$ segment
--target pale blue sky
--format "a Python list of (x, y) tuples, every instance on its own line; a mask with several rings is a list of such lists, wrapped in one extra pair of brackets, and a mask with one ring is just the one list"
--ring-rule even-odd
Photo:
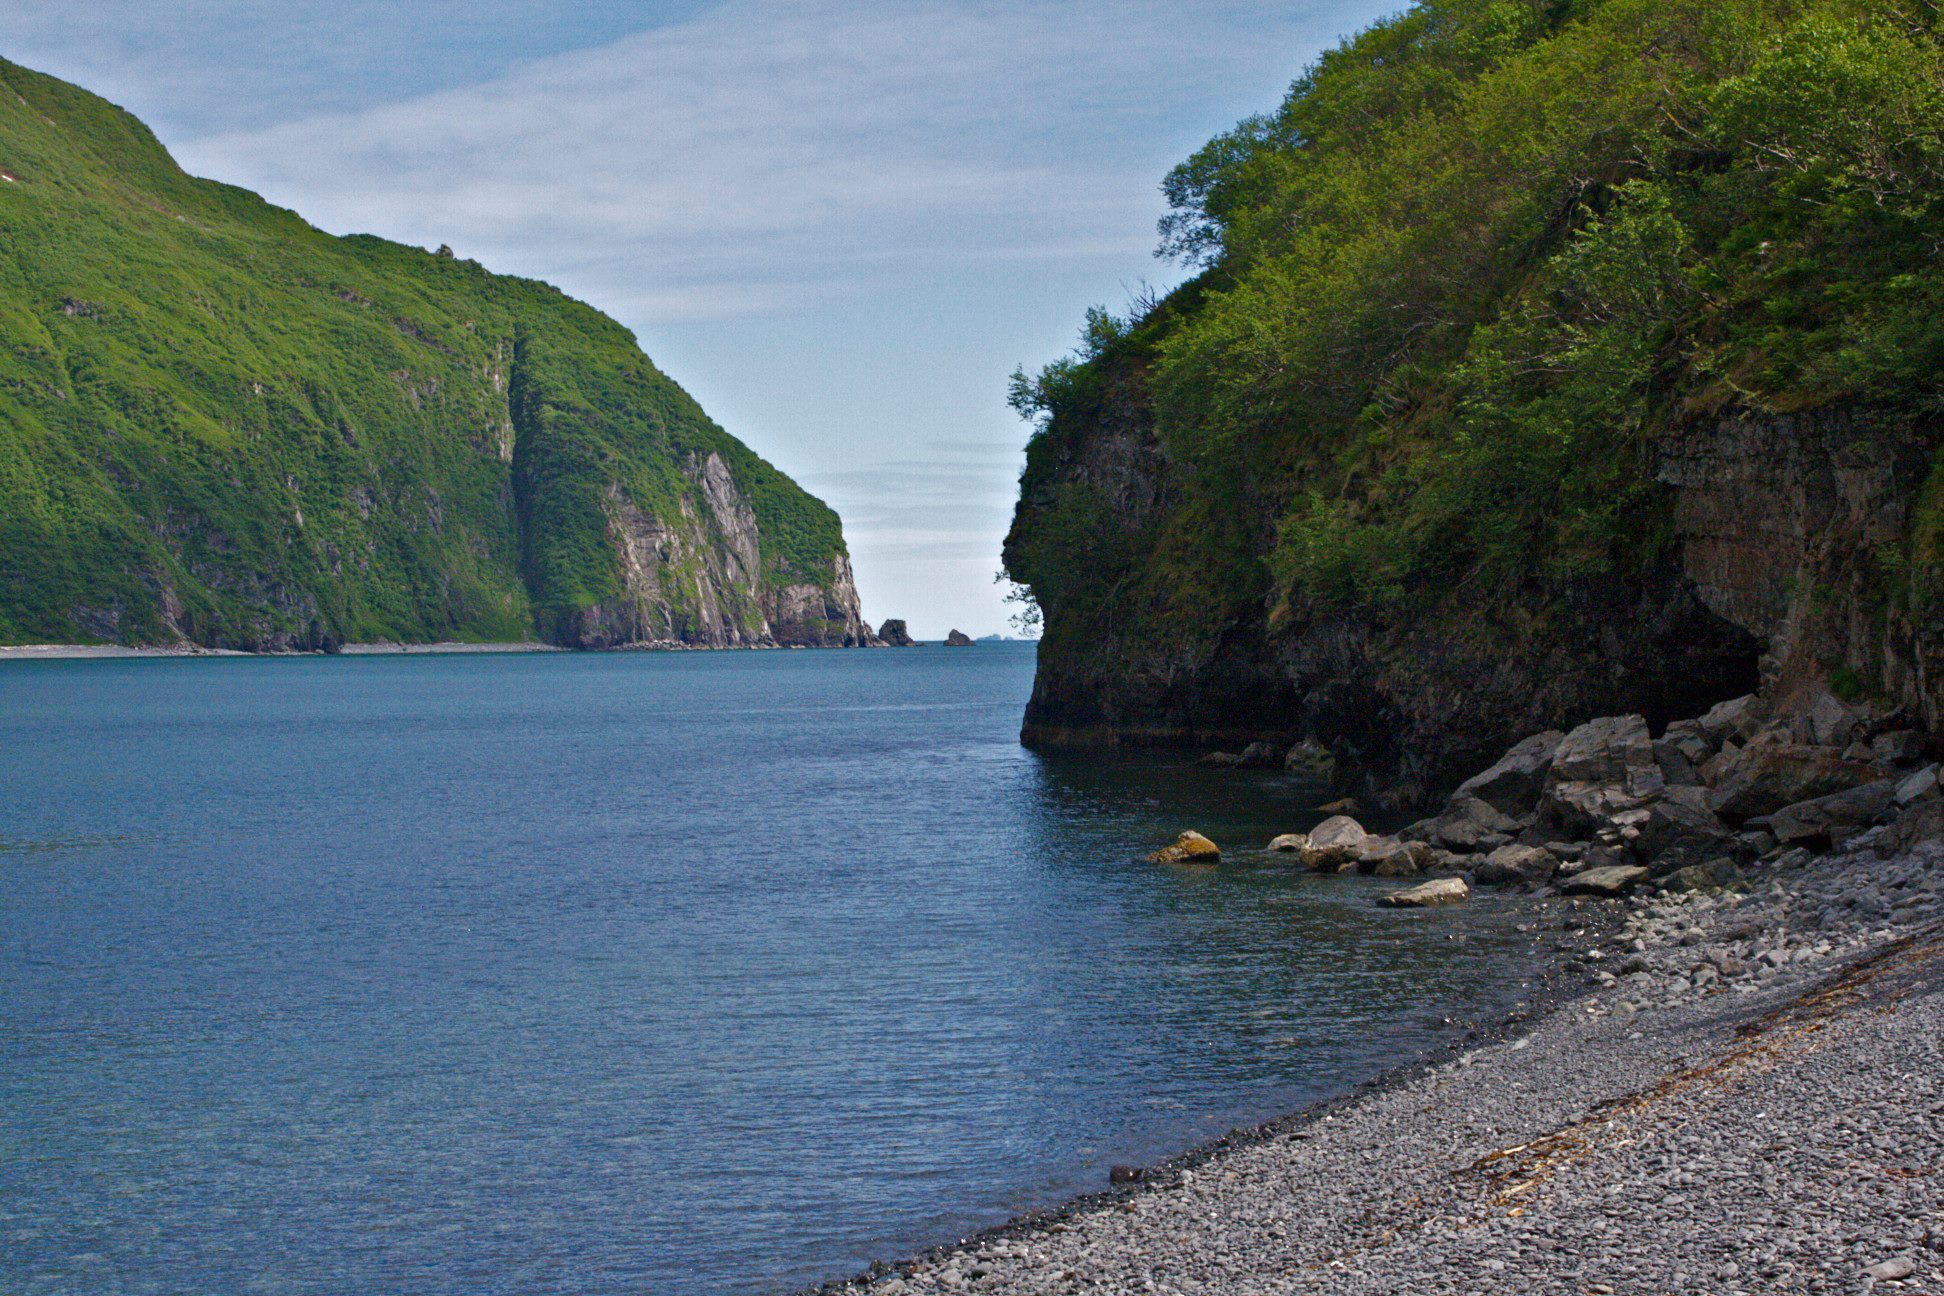
[(1066, 352), (1089, 305), (1120, 306), (1145, 282), (1168, 286), (1180, 272), (1152, 257), (1161, 175), (1211, 134), (1273, 103), (1319, 50), (1399, 6), (1374, 0), (1115, 0), (1099, 3), (1045, 0), (392, 0), (0, 0), (0, 53), (101, 92), (146, 119), (190, 170), (256, 189), (334, 232), (367, 231), (428, 246), (446, 243), (495, 269), (547, 278), (629, 324), (651, 356), (728, 428), (842, 512), (868, 617), (905, 616), (922, 637), (1003, 630), (1007, 614), (993, 581), (1027, 430), (1004, 404), (1007, 374)]

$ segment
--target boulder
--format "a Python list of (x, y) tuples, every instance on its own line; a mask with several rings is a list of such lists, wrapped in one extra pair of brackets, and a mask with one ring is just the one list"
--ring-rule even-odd
[(1156, 863), (1213, 863), (1219, 861), (1221, 852), (1218, 846), (1210, 839), (1196, 831), (1190, 830), (1182, 833), (1174, 843), (1150, 855), (1149, 860)]
[(1814, 745), (1844, 748), (1854, 741), (1865, 722), (1866, 713), (1860, 709), (1847, 706), (1830, 693), (1819, 693), (1798, 720), (1798, 732), (1805, 741)]
[(1306, 739), (1291, 746), (1283, 758), (1283, 767), (1290, 772), (1326, 784), (1333, 782), (1336, 775), (1336, 760), (1330, 749), (1313, 740)]
[(1508, 816), (1517, 817), (1531, 813), (1535, 808), (1547, 774), (1552, 767), (1555, 751), (1565, 734), (1552, 730), (1532, 735), (1517, 744), (1489, 768), (1460, 784), (1456, 795), (1475, 797)]
[(1707, 789), (1695, 786), (1669, 788), (1663, 796), (1648, 805), (1628, 844), (1634, 854), (1651, 861), (1656, 872), (1665, 872), (1729, 853), (1733, 846), (1734, 830), (1714, 813)]
[(1702, 780), (1695, 762), (1691, 759), (1683, 745), (1672, 740), (1664, 738), (1653, 743), (1653, 756), (1668, 786), (1693, 786), (1701, 784)]
[(1832, 844), (1838, 830), (1860, 828), (1868, 825), (1894, 805), (1898, 781), (1887, 779), (1784, 807), (1768, 817), (1767, 830), (1782, 844)]
[(1463, 879), (1447, 877), (1435, 879), (1404, 890), (1390, 893), (1381, 898), (1381, 903), (1396, 907), (1427, 907), (1462, 902), (1468, 898), (1470, 891)]
[(1715, 753), (1718, 745), (1710, 740), (1702, 730), (1698, 720), (1675, 721), (1668, 725), (1661, 741), (1670, 744), (1697, 768)]
[(1933, 787), (1922, 796), (1903, 807), (1893, 825), (1877, 839), (1876, 848), (1879, 855), (1887, 858), (1905, 853), (1924, 843), (1944, 839), (1944, 793)]
[(1768, 708), (1760, 698), (1751, 694), (1717, 704), (1696, 722), (1700, 731), (1709, 741), (1718, 746), (1731, 739), (1745, 741), (1761, 729), (1768, 719)]
[(1339, 871), (1356, 866), (1356, 850), (1370, 835), (1357, 821), (1346, 815), (1335, 815), (1325, 820), (1308, 834), (1309, 844), (1299, 852), (1304, 867), (1319, 871)]
[(1926, 756), (1927, 742), (1925, 735), (1916, 730), (1898, 730), (1877, 735), (1869, 744), (1875, 758), (1887, 764), (1900, 767), (1910, 767), (1921, 763)]
[(1291, 833), (1279, 835), (1270, 841), (1267, 848), (1270, 852), (1283, 853), (1292, 853), (1301, 851), (1310, 845), (1310, 839), (1307, 834)]
[(944, 646), (951, 647), (974, 647), (975, 640), (955, 628), (950, 630), (944, 642)]
[(1551, 879), (1559, 869), (1559, 860), (1542, 847), (1510, 844), (1494, 850), (1474, 868), (1474, 879), (1484, 885), (1507, 885), (1511, 884), (1542, 885)]
[(1635, 808), (1664, 791), (1667, 782), (1655, 760), (1653, 746), (1644, 718), (1636, 715), (1598, 718), (1571, 730), (1558, 744), (1541, 803), (1542, 821), (1579, 833), (1595, 831), (1623, 811)]
[(1894, 795), (1895, 803), (1900, 807), (1907, 806), (1939, 788), (1937, 766), (1926, 767), (1907, 776), (1898, 783)]
[(1566, 879), (1561, 883), (1561, 893), (1607, 896), (1621, 895), (1649, 877), (1649, 869), (1636, 865), (1591, 867)]
[(1495, 844), (1520, 831), (1522, 825), (1490, 804), (1476, 797), (1461, 793), (1453, 796), (1444, 811), (1430, 826), (1431, 841), (1453, 850), (1474, 851), (1486, 846), (1489, 839)]
[(1259, 741), (1247, 745), (1241, 754), (1241, 765), (1247, 768), (1275, 768), (1282, 764), (1284, 754), (1282, 749), (1275, 744)]
[(1354, 858), (1359, 872), (1384, 877), (1406, 877), (1414, 875), (1419, 871), (1417, 850), (1394, 837), (1373, 835), (1367, 837), (1354, 848)]
[(878, 630), (878, 638), (886, 645), (892, 647), (904, 647), (915, 646), (915, 642), (909, 634), (906, 621), (899, 619), (887, 619)]
[(1849, 761), (1827, 747), (1801, 745), (1785, 742), (1760, 741), (1751, 743), (1741, 751), (1732, 767), (1719, 771), (1711, 806), (1720, 817), (1735, 823), (1774, 812), (1789, 805), (1843, 791), (1878, 780), (1884, 771), (1873, 762)]

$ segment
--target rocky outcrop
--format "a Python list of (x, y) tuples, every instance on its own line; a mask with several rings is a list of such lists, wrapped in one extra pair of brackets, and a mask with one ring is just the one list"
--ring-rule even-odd
[(909, 647), (916, 646), (916, 642), (909, 634), (906, 622), (901, 619), (887, 619), (877, 632), (878, 639), (883, 646), (896, 647)]
[(1182, 832), (1175, 842), (1150, 855), (1149, 860), (1156, 863), (1214, 863), (1220, 861), (1221, 853), (1216, 843), (1199, 832), (1190, 830)]
[(950, 630), (944, 642), (945, 647), (974, 647), (974, 640), (955, 628)]
[(609, 538), (619, 563), (622, 592), (585, 609), (578, 618), (574, 645), (587, 649), (678, 646), (723, 648), (788, 646), (865, 647), (874, 639), (862, 617), (848, 556), (840, 550), (832, 557), (828, 582), (778, 584), (766, 579), (762, 537), (757, 518), (720, 454), (688, 457), (683, 474), (693, 488), (652, 512), (640, 506), (620, 483), (610, 484), (604, 496)]

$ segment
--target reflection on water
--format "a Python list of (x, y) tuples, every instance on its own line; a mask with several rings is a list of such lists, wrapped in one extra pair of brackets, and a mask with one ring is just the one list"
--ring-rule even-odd
[[(1303, 876), (1256, 847), (1313, 821), (1314, 792), (1280, 775), (1188, 769), (1172, 758), (1036, 757), (1014, 741), (1032, 669), (1030, 648), (967, 651), (0, 663), (0, 841), (60, 847), (0, 853), (0, 1290), (13, 1292), (759, 1292), (825, 1278), (1101, 1184), (1110, 1162), (1150, 1160), (1341, 1088), (1444, 1037), (1443, 1019), (1497, 1010), (1518, 993), (1525, 951), (1513, 903), (1489, 896), (1462, 910), (1379, 911), (1373, 881)], [(1191, 825), (1231, 850), (1221, 868), (1160, 869), (1141, 855)]]

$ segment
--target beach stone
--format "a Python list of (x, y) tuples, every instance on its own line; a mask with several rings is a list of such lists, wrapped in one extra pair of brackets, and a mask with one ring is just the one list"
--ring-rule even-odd
[(1507, 816), (1516, 818), (1530, 813), (1535, 808), (1547, 774), (1552, 767), (1555, 751), (1565, 735), (1556, 729), (1528, 736), (1516, 744), (1489, 768), (1461, 783), (1456, 795), (1475, 797)]
[(1214, 842), (1199, 832), (1191, 830), (1182, 833), (1174, 843), (1150, 855), (1149, 860), (1156, 863), (1213, 863), (1220, 859), (1220, 849)]
[(1899, 1256), (1888, 1259), (1866, 1267), (1863, 1271), (1864, 1276), (1880, 1281), (1898, 1281), (1908, 1277), (1915, 1272), (1915, 1264), (1908, 1258)]
[(1580, 872), (1564, 880), (1560, 888), (1563, 893), (1614, 896), (1624, 893), (1649, 876), (1649, 869), (1639, 865), (1599, 866)]
[(1299, 852), (1311, 844), (1307, 834), (1297, 833), (1280, 834), (1270, 841), (1267, 848), (1271, 852), (1284, 853)]
[(1380, 902), (1395, 907), (1427, 907), (1462, 902), (1469, 897), (1470, 889), (1462, 879), (1449, 877), (1435, 879), (1407, 889), (1385, 895)]

